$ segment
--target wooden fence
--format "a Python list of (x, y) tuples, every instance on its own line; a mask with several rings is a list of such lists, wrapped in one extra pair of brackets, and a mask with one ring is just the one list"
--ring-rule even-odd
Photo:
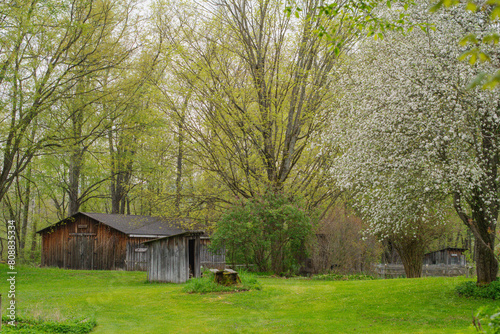
[[(422, 277), (429, 276), (449, 276), (447, 277), (456, 276), (464, 276), (469, 277), (471, 268), (470, 266), (456, 265), (449, 265), (440, 264), (436, 265), (424, 265), (422, 269)], [(391, 278), (406, 277), (406, 275), (402, 264), (376, 264), (375, 267), (375, 272), (379, 278)]]

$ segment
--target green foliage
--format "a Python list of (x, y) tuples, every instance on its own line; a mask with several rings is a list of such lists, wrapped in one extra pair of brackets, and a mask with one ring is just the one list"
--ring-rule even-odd
[(484, 286), (478, 285), (474, 282), (470, 281), (462, 283), (456, 287), (456, 291), (460, 296), (467, 297), (482, 298), (489, 299), (500, 300), (500, 281), (497, 277), (497, 280), (489, 284)]
[[(355, 0), (350, 0), (342, 2), (328, 2), (324, 5), (318, 7), (318, 13), (315, 19), (321, 19), (321, 17), (327, 17), (330, 23), (326, 27), (321, 25), (317, 32), (319, 37), (326, 36), (330, 43), (337, 57), (348, 41), (347, 36), (359, 38), (366, 36), (382, 40), (386, 32), (394, 30), (403, 33), (412, 31), (415, 26), (409, 25), (406, 21), (408, 15), (407, 11), (410, 6), (416, 3), (412, 0), (397, 1), (391, 0), (384, 1), (376, 0), (363, 1)], [(381, 5), (386, 6), (389, 11), (397, 11), (399, 15), (392, 18), (388, 18), (381, 13), (380, 9)], [(295, 16), (299, 18), (301, 8), (288, 6), (285, 11), (290, 15), (294, 11)], [(427, 24), (423, 23), (418, 25), (422, 30), (427, 31), (428, 27), (433, 28)]]
[(471, 273), (475, 273), (476, 271), (476, 263), (473, 254), (470, 250), (467, 250), (463, 252), (464, 257), (465, 255), (467, 265), (471, 268), (469, 269)]
[[(19, 266), (19, 277), (18, 316), (33, 318), (51, 317), (47, 320), (73, 319), (80, 316), (95, 318), (98, 324), (91, 333), (100, 334), (117, 333), (124, 334), (149, 333), (235, 333), (240, 332), (263, 333), (346, 333), (394, 334), (411, 333), (467, 333), (471, 318), (471, 311), (483, 306), (498, 307), (498, 301), (460, 298), (454, 291), (454, 286), (466, 280), (462, 277), (433, 277), (412, 280), (316, 281), (307, 279), (258, 278), (264, 288), (243, 293), (190, 294), (180, 291), (185, 284), (145, 284), (146, 272), (68, 270)], [(8, 282), (3, 279), (0, 283), (0, 291), (5, 297), (9, 287)], [(7, 266), (0, 264), (0, 272), (8, 272)], [(4, 322), (2, 332), (7, 328)]]
[(298, 271), (299, 267), (299, 259), (305, 255), (305, 240), (309, 236), (313, 220), (296, 199), (290, 198), (281, 193), (275, 193), (268, 191), (263, 196), (243, 201), (229, 209), (223, 216), (217, 226), (217, 230), (212, 237), (212, 246), (215, 250), (225, 245), (227, 255), (231, 263), (255, 264), (260, 272), (270, 270), (276, 274), (291, 273)]
[(262, 288), (260, 282), (256, 279), (254, 274), (248, 273), (241, 270), (238, 274), (241, 280), (241, 283), (236, 285), (230, 286), (225, 286), (218, 284), (214, 281), (214, 274), (210, 272), (205, 272), (202, 277), (190, 279), (184, 286), (182, 289), (183, 292), (190, 293), (199, 293), (224, 292), (236, 292), (254, 290), (261, 290)]
[(374, 277), (370, 275), (358, 274), (351, 275), (329, 274), (324, 274), (320, 275), (315, 275), (311, 278), (314, 280), (335, 281), (344, 281), (363, 280), (372, 280), (376, 279)]
[(493, 308), (489, 307), (480, 307), (473, 318), (473, 325), (479, 332), (483, 333), (500, 334), (500, 307)]
[(16, 326), (7, 325), (9, 320), (5, 315), (2, 319), (2, 333), (30, 333), (35, 334), (40, 333), (56, 333), (79, 334), (90, 333), (97, 324), (95, 320), (87, 318), (62, 321), (63, 322), (49, 321), (37, 320), (25, 318), (16, 318)]

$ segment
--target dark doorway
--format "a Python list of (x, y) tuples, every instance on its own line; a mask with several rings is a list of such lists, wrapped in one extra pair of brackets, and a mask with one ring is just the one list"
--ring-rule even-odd
[(194, 277), (195, 275), (194, 269), (195, 267), (195, 239), (192, 239), (188, 240), (189, 244), (188, 243), (189, 250), (188, 248), (189, 256), (189, 277)]

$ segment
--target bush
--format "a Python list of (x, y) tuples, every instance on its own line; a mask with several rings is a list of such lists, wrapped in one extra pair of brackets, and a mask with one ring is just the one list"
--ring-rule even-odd
[(223, 292), (236, 292), (254, 290), (261, 290), (261, 284), (256, 280), (255, 275), (242, 271), (237, 273), (241, 279), (241, 283), (236, 285), (230, 286), (225, 286), (218, 284), (214, 281), (214, 274), (210, 272), (205, 272), (201, 278), (194, 278), (189, 280), (185, 285), (182, 290), (183, 292), (190, 293), (200, 293)]
[(280, 192), (276, 193), (267, 191), (264, 195), (242, 201), (227, 210), (218, 223), (216, 231), (211, 237), (211, 247), (215, 250), (225, 247), (226, 251), (226, 262), (240, 264), (254, 264), (259, 272), (270, 271), (277, 275), (284, 273), (293, 273), (298, 271), (301, 261), (306, 257), (305, 250), (306, 239), (310, 236), (311, 228), (315, 219), (305, 208), (304, 203), (298, 199)]
[(91, 332), (96, 325), (96, 321), (93, 319), (82, 319), (68, 320), (60, 322), (52, 321), (47, 321), (24, 318), (16, 318), (16, 326), (12, 326), (8, 325), (9, 318), (5, 316), (2, 319), (2, 333), (30, 333), (34, 334), (41, 333), (55, 333), (78, 334), (85, 334)]
[(483, 307), (476, 312), (476, 314), (473, 319), (473, 323), (476, 329), (480, 332), (485, 333), (500, 334), (500, 307), (495, 308)]
[(311, 278), (314, 280), (324, 280), (328, 281), (355, 280), (372, 280), (375, 278), (373, 277), (374, 276), (361, 274), (349, 275), (329, 274), (325, 274), (321, 275), (316, 275)]
[(457, 286), (456, 289), (457, 293), (461, 296), (467, 297), (482, 298), (498, 300), (500, 299), (500, 280), (498, 279), (488, 285), (484, 286), (479, 286), (473, 281), (465, 282)]

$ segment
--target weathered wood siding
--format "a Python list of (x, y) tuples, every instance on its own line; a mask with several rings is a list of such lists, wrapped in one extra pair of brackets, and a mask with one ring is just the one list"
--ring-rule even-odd
[[(433, 265), (423, 265), (422, 270), (422, 277), (445, 277), (464, 276), (469, 277), (471, 267), (459, 265), (454, 265), (437, 264)], [(406, 277), (406, 276), (403, 264), (378, 264), (374, 266), (375, 272), (379, 278), (395, 278)]]
[(151, 240), (151, 238), (129, 238), (126, 248), (126, 270), (131, 271), (147, 271), (147, 246), (145, 246), (143, 242)]
[(457, 265), (466, 266), (466, 260), (465, 256), (461, 250), (451, 249), (444, 249), (442, 250), (426, 254), (424, 258), (424, 264), (432, 265), (434, 264)]
[(146, 254), (138, 254), (128, 253), (127, 249), (135, 250), (140, 244), (152, 238), (130, 238), (125, 234), (84, 215), (77, 215), (74, 220), (69, 220), (64, 224), (55, 227), (50, 231), (42, 232), (42, 254), (41, 265), (45, 266), (72, 269), (101, 270), (145, 270)]
[(149, 281), (180, 283), (184, 283), (190, 278), (189, 265), (189, 239), (194, 240), (194, 261), (193, 276), (197, 277), (201, 276), (200, 269), (200, 241), (199, 236), (195, 237), (190, 237), (183, 234), (161, 239), (147, 243), (148, 251), (148, 277)]
[(208, 238), (200, 238), (200, 264), (203, 269), (214, 269), (225, 270), (225, 248), (220, 249), (216, 252), (212, 252), (208, 247), (212, 241)]

